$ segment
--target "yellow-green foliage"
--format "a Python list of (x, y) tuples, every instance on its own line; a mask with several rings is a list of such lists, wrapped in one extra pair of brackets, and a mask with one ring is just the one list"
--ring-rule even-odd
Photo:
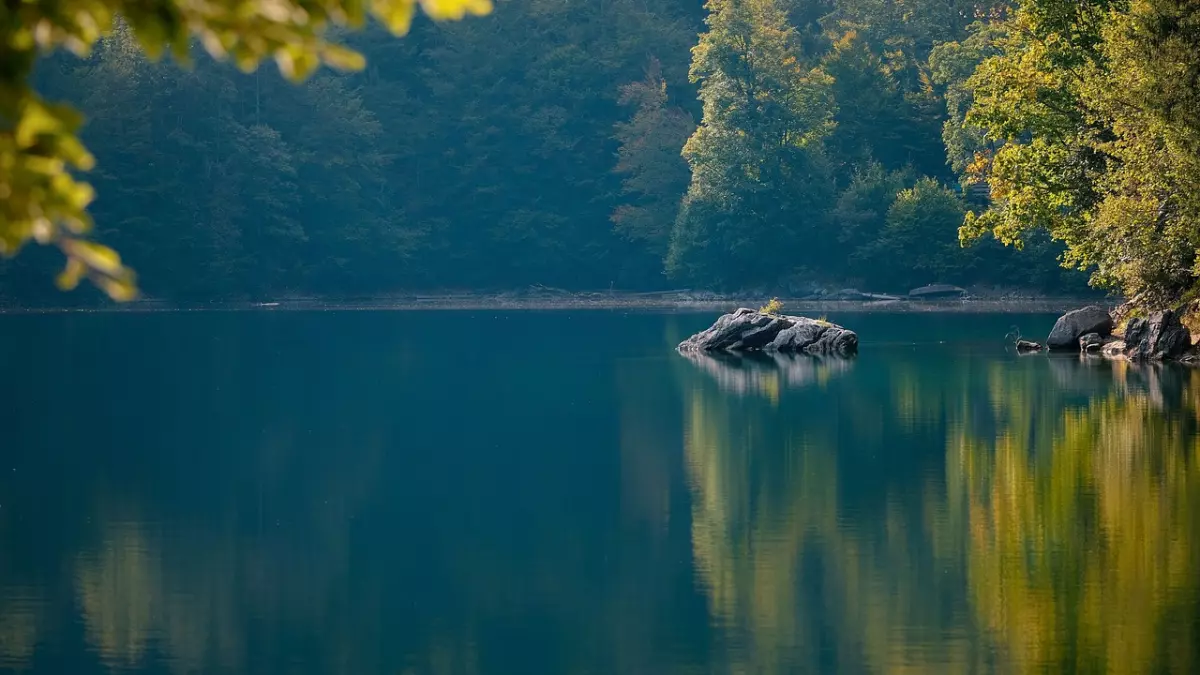
[(983, 134), (988, 145), (966, 168), (966, 181), (987, 184), (992, 204), (982, 215), (968, 214), (959, 234), (967, 242), (989, 234), (1003, 243), (1020, 245), (1030, 232), (1045, 231), (1066, 244), (1063, 264), (1093, 270), (1093, 283), (1118, 288), (1147, 308), (1174, 304), (1182, 293), (1200, 282), (1195, 260), (1200, 243), (1200, 77), (1200, 4), (1175, 0), (1134, 0), (1122, 3), (1081, 3), (1064, 0), (1024, 0), (1002, 25), (996, 55), (984, 60), (967, 83), (973, 97), (965, 123)]
[(180, 0), (25, 0), (0, 4), (0, 253), (11, 257), (29, 240), (60, 247), (68, 262), (58, 281), (61, 288), (74, 288), (85, 275), (116, 300), (129, 300), (137, 294), (133, 275), (112, 249), (81, 239), (93, 226), (86, 209), (94, 197), (92, 187), (72, 176), (72, 171), (90, 171), (95, 160), (76, 136), (83, 117), (71, 107), (42, 100), (28, 80), (38, 56), (62, 48), (84, 57), (98, 40), (113, 31), (119, 21), (127, 24), (148, 56), (156, 59), (169, 50), (178, 62), (187, 63), (193, 37), (214, 57), (232, 60), (242, 71), (252, 71), (265, 59), (272, 58), (283, 74), (293, 80), (302, 80), (323, 64), (340, 69), (357, 70), (365, 64), (360, 54), (327, 41), (324, 34), (331, 25), (361, 27), (369, 14), (383, 23), (395, 36), (407, 33), (418, 4), (423, 12), (435, 20), (452, 20), (490, 12), (491, 0), (235, 0), (211, 2), (187, 2)]
[(759, 312), (763, 314), (778, 314), (783, 308), (785, 304), (776, 297), (771, 299), (768, 303), (759, 309)]

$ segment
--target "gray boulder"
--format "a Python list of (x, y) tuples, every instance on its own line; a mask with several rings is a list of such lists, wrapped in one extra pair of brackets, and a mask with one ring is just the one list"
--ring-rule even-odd
[(1080, 337), (1078, 343), (1081, 352), (1099, 352), (1105, 343), (1105, 339), (1097, 333), (1089, 333)]
[(1079, 348), (1079, 340), (1082, 336), (1092, 333), (1096, 333), (1102, 338), (1111, 335), (1114, 328), (1114, 321), (1107, 311), (1097, 306), (1090, 306), (1069, 312), (1058, 319), (1046, 341), (1046, 346), (1052, 350), (1073, 350)]
[(967, 292), (965, 289), (947, 284), (933, 284), (910, 290), (909, 295), (910, 298), (919, 299), (940, 299), (959, 298), (965, 296)]
[(1042, 351), (1042, 345), (1036, 342), (1019, 339), (1016, 342), (1016, 350), (1020, 353), (1027, 353)]
[(687, 339), (678, 346), (678, 350), (687, 352), (730, 351), (774, 351), (790, 353), (826, 354), (848, 356), (857, 353), (858, 338), (854, 332), (831, 323), (798, 316), (769, 315), (747, 308), (741, 308), (732, 313), (721, 316), (711, 327)]
[(865, 301), (871, 299), (871, 295), (852, 288), (844, 288), (824, 295), (823, 300), (838, 301)]
[(1137, 318), (1129, 320), (1125, 332), (1126, 354), (1132, 360), (1154, 360), (1175, 359), (1183, 355), (1191, 346), (1191, 336), (1187, 327), (1182, 325), (1178, 316), (1173, 310), (1163, 310), (1152, 314), (1148, 319)]

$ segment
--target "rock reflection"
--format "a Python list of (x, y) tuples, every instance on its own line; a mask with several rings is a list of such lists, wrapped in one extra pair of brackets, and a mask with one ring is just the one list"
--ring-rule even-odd
[(850, 369), (853, 363), (852, 359), (760, 352), (749, 352), (741, 354), (724, 353), (680, 352), (689, 361), (716, 381), (722, 390), (742, 396), (759, 395), (777, 402), (782, 389), (799, 388), (815, 384), (820, 385), (825, 383), (831, 378)]

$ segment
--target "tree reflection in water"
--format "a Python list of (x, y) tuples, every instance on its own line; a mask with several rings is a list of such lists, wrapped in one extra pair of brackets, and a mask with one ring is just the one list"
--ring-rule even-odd
[[(1200, 673), (1200, 560), (1199, 377), (1187, 370), (1070, 358), (992, 359), (936, 349), (867, 354), (849, 362), (784, 357), (779, 360), (626, 356), (624, 347), (587, 360), (575, 352), (533, 358), (425, 360), (408, 348), (367, 322), (343, 357), (324, 361), (322, 344), (275, 354), (293, 324), (240, 336), (173, 330), (142, 371), (98, 370), (80, 391), (114, 390), (102, 406), (79, 406), (79, 426), (23, 423), (24, 465), (0, 482), (0, 669), (65, 672), (595, 673)], [(81, 367), (67, 360), (53, 379), (24, 379), (30, 401), (57, 401), (54, 386)], [(463, 423), (440, 423), (449, 408), (465, 411)], [(48, 405), (13, 409), (26, 421)], [(81, 351), (47, 346), (53, 358)]]
[[(770, 382), (760, 367), (752, 377), (734, 377), (721, 360), (699, 361), (704, 375), (686, 387), (685, 454), (693, 500), (693, 546), (714, 621), (726, 636), (731, 669), (740, 672), (1095, 672), (1099, 673), (1196, 672), (1200, 573), (1200, 469), (1196, 457), (1200, 380), (1189, 370), (1089, 360), (1038, 359), (1015, 362), (942, 363), (936, 377), (921, 365), (877, 363), (821, 390), (798, 389), (768, 403), (735, 394), (764, 388), (732, 386), (728, 382)], [(862, 447), (881, 448), (896, 458), (863, 457)], [(923, 450), (943, 446), (941, 468)], [(917, 465), (896, 470), (896, 459)]]

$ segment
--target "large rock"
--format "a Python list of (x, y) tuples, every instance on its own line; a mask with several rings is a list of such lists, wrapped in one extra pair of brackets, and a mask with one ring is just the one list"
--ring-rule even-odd
[(1041, 351), (1043, 347), (1041, 344), (1031, 341), (1017, 339), (1015, 345), (1018, 353), (1029, 353)]
[(926, 299), (930, 300), (939, 299), (959, 298), (965, 296), (967, 292), (965, 289), (947, 284), (933, 284), (910, 290), (909, 297), (915, 299)]
[(732, 313), (721, 316), (711, 327), (685, 340), (677, 348), (682, 351), (752, 351), (756, 350), (849, 356), (857, 352), (858, 339), (854, 332), (831, 323), (797, 316), (769, 315), (747, 308), (741, 308)]
[(1126, 355), (1133, 360), (1155, 360), (1174, 359), (1183, 355), (1191, 346), (1191, 338), (1189, 330), (1181, 323), (1178, 315), (1170, 309), (1152, 313), (1148, 319), (1136, 318), (1129, 321), (1125, 330)]
[(1095, 333), (1102, 337), (1110, 336), (1114, 328), (1114, 321), (1107, 311), (1097, 306), (1090, 306), (1069, 312), (1058, 319), (1046, 341), (1047, 347), (1052, 350), (1079, 350), (1079, 339), (1086, 334)]
[(827, 294), (822, 298), (823, 300), (834, 301), (864, 301), (872, 299), (870, 294), (851, 288), (844, 288)]

